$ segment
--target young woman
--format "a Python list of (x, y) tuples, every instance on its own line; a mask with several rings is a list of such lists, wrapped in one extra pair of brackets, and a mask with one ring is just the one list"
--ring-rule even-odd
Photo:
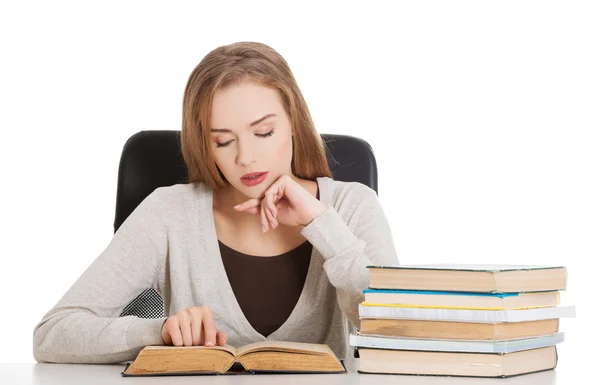
[[(189, 78), (183, 99), (182, 150), (188, 169), (189, 183), (155, 189), (130, 215), (115, 234), (108, 246), (34, 329), (34, 358), (40, 362), (81, 363), (116, 363), (134, 359), (145, 345), (208, 346), (229, 344), (235, 346), (266, 340), (282, 340), (328, 344), (341, 359), (349, 354), (348, 334), (359, 325), (358, 306), (369, 281), (367, 265), (392, 265), (398, 262), (389, 227), (375, 192), (362, 184), (332, 180), (324, 149), (305, 102), (286, 61), (270, 47), (259, 43), (237, 43), (213, 49), (195, 68)], [(124, 307), (146, 288), (155, 288), (164, 300), (166, 318), (144, 319), (132, 316), (118, 317)]]

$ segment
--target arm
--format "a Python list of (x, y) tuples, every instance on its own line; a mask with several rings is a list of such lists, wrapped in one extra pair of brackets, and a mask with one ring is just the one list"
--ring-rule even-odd
[(167, 235), (161, 218), (159, 191), (154, 190), (129, 216), (114, 235), (110, 243), (60, 300), (34, 328), (33, 351), (35, 360), (39, 362), (72, 363), (116, 363), (133, 359), (145, 345), (162, 344), (160, 330), (165, 319), (144, 319), (133, 316), (118, 317), (123, 308), (146, 288), (156, 287), (157, 273), (164, 262), (167, 251)]
[(323, 256), (325, 261), (323, 267), (331, 283), (337, 290), (338, 302), (343, 312), (355, 327), (359, 326), (358, 304), (364, 301), (363, 290), (368, 288), (369, 282), (369, 272), (366, 265), (397, 265), (398, 261), (390, 228), (375, 191), (366, 187), (358, 189), (357, 193), (353, 198), (355, 209), (351, 214), (349, 220), (345, 221), (335, 208), (329, 207), (302, 230), (302, 234)]

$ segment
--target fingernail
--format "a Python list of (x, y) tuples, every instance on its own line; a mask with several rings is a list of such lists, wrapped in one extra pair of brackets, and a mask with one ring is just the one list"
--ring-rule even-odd
[(208, 346), (214, 346), (214, 342), (212, 341), (206, 341), (205, 345)]
[(237, 205), (232, 208), (236, 209), (239, 208), (240, 205)]
[(263, 224), (262, 228), (263, 234), (266, 233), (266, 230)]

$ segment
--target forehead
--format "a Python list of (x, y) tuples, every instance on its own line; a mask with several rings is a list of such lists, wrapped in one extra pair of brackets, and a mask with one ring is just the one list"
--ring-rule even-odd
[(245, 82), (217, 91), (214, 96), (211, 113), (211, 128), (225, 128), (234, 130), (245, 127), (250, 123), (259, 119), (267, 114), (272, 113), (282, 116), (283, 108), (278, 91), (252, 82)]

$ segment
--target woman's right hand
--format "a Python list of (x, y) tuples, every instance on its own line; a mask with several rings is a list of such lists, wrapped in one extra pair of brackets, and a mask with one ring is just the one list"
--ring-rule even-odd
[(174, 315), (167, 318), (162, 327), (161, 332), (161, 336), (162, 340), (165, 345), (181, 346), (213, 346), (217, 345), (222, 346), (227, 343), (227, 335), (216, 328), (212, 310), (205, 306), (195, 306), (179, 311)]

